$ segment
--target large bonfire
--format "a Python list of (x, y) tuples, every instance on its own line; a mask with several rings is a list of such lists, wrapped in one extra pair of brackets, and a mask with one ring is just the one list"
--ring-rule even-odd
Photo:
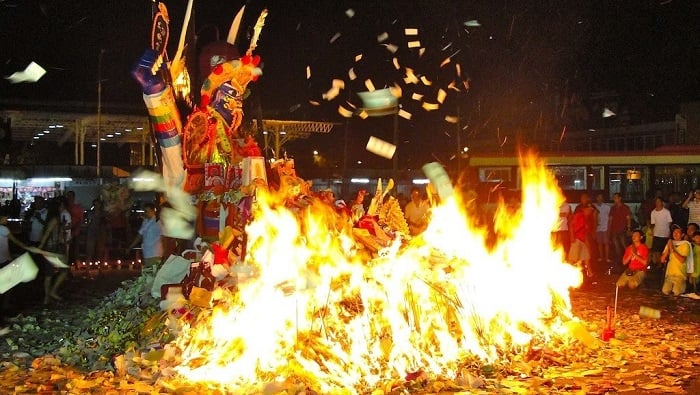
[(534, 159), (527, 159), (522, 168), (523, 194), (521, 208), (511, 211), (502, 204), (496, 214), (497, 243), (488, 249), (485, 230), (476, 226), (455, 195), (432, 207), (432, 219), (425, 233), (408, 241), (398, 233), (391, 244), (374, 254), (352, 236), (352, 222), (319, 200), (312, 200), (303, 209), (292, 209), (273, 191), (259, 189), (252, 220), (247, 229), (247, 259), (238, 263), (248, 269), (235, 286), (214, 289), (211, 309), (200, 309), (188, 319), (178, 319), (177, 338), (166, 349), (177, 355), (176, 378), (238, 393), (272, 392), (270, 388), (307, 388), (319, 393), (366, 393), (381, 384), (440, 377), (458, 379), (470, 364), (493, 365), (514, 359), (531, 349), (567, 338), (566, 324), (572, 320), (568, 291), (582, 282), (580, 270), (564, 262), (561, 250), (549, 240), (562, 196), (545, 167)]

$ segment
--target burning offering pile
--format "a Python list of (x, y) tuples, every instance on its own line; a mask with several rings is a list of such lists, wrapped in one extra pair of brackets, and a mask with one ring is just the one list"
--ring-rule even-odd
[(474, 226), (456, 196), (450, 196), (432, 207), (430, 224), (422, 235), (411, 238), (377, 223), (391, 239), (376, 252), (355, 236), (351, 217), (316, 198), (294, 196), (295, 205), (290, 204), (289, 195), (258, 187), (250, 224), (245, 228), (247, 239), (245, 260), (234, 261), (210, 292), (194, 286), (188, 299), (173, 299), (167, 306), (164, 331), (171, 340), (141, 359), (127, 354), (116, 359), (119, 373), (134, 373), (134, 360), (141, 369), (152, 370), (165, 388), (175, 389), (190, 385), (238, 393), (296, 393), (302, 390), (318, 393), (369, 393), (378, 388), (422, 386), (437, 379), (440, 385), (478, 387), (486, 385), (480, 376), (494, 370), (509, 369), (509, 365), (544, 349), (569, 342), (582, 328), (572, 314), (568, 291), (582, 282), (581, 270), (563, 262), (562, 252), (549, 241), (561, 196), (543, 165), (530, 158), (523, 168), (523, 198), (521, 210), (513, 212), (501, 207), (496, 220), (499, 241), (488, 249), (484, 230)]

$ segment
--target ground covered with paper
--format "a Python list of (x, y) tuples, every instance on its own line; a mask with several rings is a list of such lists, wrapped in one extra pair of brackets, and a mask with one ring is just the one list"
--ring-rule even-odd
[[(601, 276), (571, 293), (574, 314), (581, 319), (581, 327), (571, 329), (571, 341), (547, 348), (533, 348), (507, 358), (503, 363), (488, 365), (468, 360), (458, 377), (430, 377), (420, 373), (398, 380), (383, 383), (367, 393), (380, 394), (477, 393), (577, 393), (596, 394), (619, 393), (700, 393), (700, 301), (686, 297), (673, 297), (661, 295), (653, 278), (641, 291), (619, 290), (615, 338), (606, 343), (600, 339), (606, 321), (606, 306), (614, 304), (615, 276)], [(142, 306), (148, 302), (144, 290), (147, 279), (134, 273), (104, 273), (94, 278), (74, 276), (68, 285), (72, 291), (64, 302), (44, 308), (31, 302), (31, 288), (20, 289), (30, 300), (21, 315), (12, 319), (12, 332), (0, 339), (0, 393), (83, 394), (87, 393), (114, 394), (147, 394), (170, 393), (189, 394), (224, 393), (174, 378), (163, 379), (175, 363), (155, 342), (150, 348), (142, 346), (157, 329), (161, 317), (155, 307)], [(288, 381), (267, 385), (265, 393), (308, 394), (314, 392), (302, 383)], [(660, 310), (660, 319), (639, 317), (640, 305)], [(122, 351), (139, 344), (141, 348), (126, 353)]]

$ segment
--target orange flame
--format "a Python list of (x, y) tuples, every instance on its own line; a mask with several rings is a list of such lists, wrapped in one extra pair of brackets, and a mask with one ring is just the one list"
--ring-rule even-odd
[(539, 161), (529, 158), (522, 163), (522, 208), (514, 213), (501, 206), (494, 221), (500, 238), (493, 248), (486, 248), (485, 230), (474, 225), (453, 197), (433, 209), (431, 222), (425, 233), (404, 246), (399, 239), (375, 257), (355, 243), (342, 218), (318, 201), (297, 213), (285, 207), (267, 193), (259, 193), (254, 221), (248, 226), (248, 263), (254, 268), (253, 279), (241, 283), (237, 294), (220, 294), (213, 310), (201, 312), (196, 323), (184, 327), (175, 344), (183, 352), (176, 372), (192, 381), (209, 383), (242, 393), (259, 392), (263, 383), (291, 381), (325, 394), (365, 392), (384, 380), (402, 379), (410, 372), (422, 371), (433, 376), (454, 377), (467, 359), (477, 358), (485, 363), (497, 361), (504, 350), (514, 351), (536, 339), (547, 339), (563, 335), (562, 323), (572, 319), (568, 290), (581, 284), (581, 271), (563, 262), (561, 250), (549, 241), (562, 198), (554, 181)]

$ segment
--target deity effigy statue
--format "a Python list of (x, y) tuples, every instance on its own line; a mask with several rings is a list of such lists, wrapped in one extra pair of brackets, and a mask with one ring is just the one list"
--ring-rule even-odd
[(205, 77), (200, 88), (200, 100), (190, 114), (181, 114), (178, 108), (164, 57), (169, 32), (167, 9), (161, 3), (154, 19), (151, 48), (146, 49), (132, 69), (131, 74), (141, 87), (155, 137), (161, 152), (162, 174), (167, 187), (181, 189), (197, 198), (198, 220), (197, 235), (215, 238), (228, 221), (220, 215), (235, 210), (239, 196), (231, 197), (232, 192), (239, 193), (246, 175), (250, 170), (251, 163), (264, 163), (260, 149), (252, 136), (242, 134), (240, 129), (243, 118), (243, 102), (249, 93), (247, 86), (261, 75), (260, 57), (253, 54), (267, 11), (262, 13), (255, 27), (249, 48), (244, 56), (240, 56), (234, 43), (226, 41), (217, 41), (204, 47), (200, 56), (200, 73)]

